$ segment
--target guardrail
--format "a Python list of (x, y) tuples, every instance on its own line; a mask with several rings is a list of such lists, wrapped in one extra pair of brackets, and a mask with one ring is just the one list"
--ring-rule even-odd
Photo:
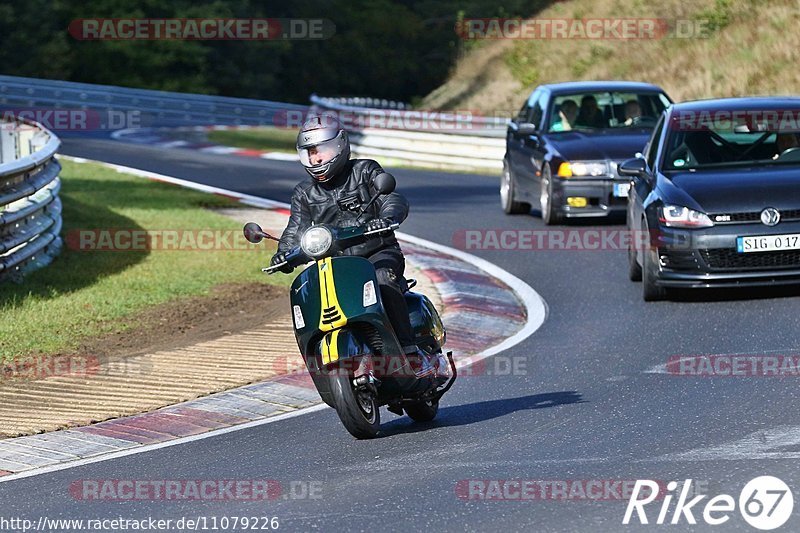
[[(500, 173), (505, 149), (507, 118), (482, 116), (469, 112), (430, 111), (410, 109), (408, 104), (389, 100), (368, 98), (331, 98), (311, 95), (312, 107), (278, 102), (128, 88), (112, 86), (0, 75), (0, 108), (18, 116), (20, 111), (34, 112), (38, 110), (91, 110), (105, 116), (93, 121), (87, 126), (65, 129), (114, 130), (145, 127), (246, 126), (299, 127), (302, 117), (310, 111), (332, 111), (344, 117), (343, 123), (351, 133), (353, 152), (356, 156), (378, 158), (384, 163), (492, 173)], [(122, 113), (135, 113), (135, 123), (109, 124), (111, 112)]]
[(379, 100), (352, 98), (330, 98), (311, 95), (314, 112), (331, 112), (337, 116), (350, 133), (352, 151), (357, 157), (380, 158), (382, 163), (495, 173), (500, 173), (505, 152), (505, 138), (508, 119), (503, 117), (476, 116), (470, 113), (459, 112), (411, 110), (404, 104)]
[(100, 112), (137, 113), (138, 124), (110, 124), (101, 120), (93, 122), (92, 127), (107, 130), (135, 127), (167, 127), (205, 125), (238, 125), (271, 126), (282, 125), (286, 120), (286, 112), (306, 112), (309, 106), (261, 100), (139, 89), (93, 84), (0, 75), (0, 108), (29, 110), (54, 108), (92, 110)]
[(61, 184), (58, 177), (61, 167), (55, 156), (61, 140), (36, 122), (18, 120), (11, 122), (0, 122), (0, 281), (11, 279), (19, 281), (23, 273), (49, 264), (62, 248), (62, 241), (59, 235), (62, 224), (61, 212), (62, 208), (58, 194)]

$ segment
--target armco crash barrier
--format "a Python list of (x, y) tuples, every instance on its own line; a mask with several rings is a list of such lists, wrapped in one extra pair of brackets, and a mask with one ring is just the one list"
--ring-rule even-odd
[(8, 122), (0, 122), (0, 282), (21, 278), (23, 273), (49, 264), (63, 246), (59, 234), (62, 224), (61, 214), (62, 208), (58, 194), (60, 187), (60, 165), (54, 156), (60, 144), (58, 137), (36, 122), (16, 120)]
[(502, 117), (487, 117), (445, 112), (409, 110), (403, 105), (392, 102), (374, 101), (363, 102), (359, 99), (343, 99), (327, 98), (311, 95), (312, 111), (334, 113), (351, 133), (350, 137), (353, 153), (358, 157), (379, 159), (383, 164), (417, 165), (432, 168), (475, 171), (496, 174), (500, 173), (505, 152), (505, 138), (507, 119)]

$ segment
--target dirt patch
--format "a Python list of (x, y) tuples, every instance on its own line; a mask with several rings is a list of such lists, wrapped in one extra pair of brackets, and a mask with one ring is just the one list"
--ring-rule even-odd
[(289, 309), (287, 288), (261, 284), (225, 284), (214, 287), (208, 295), (181, 299), (153, 307), (124, 321), (126, 327), (124, 331), (89, 340), (79, 347), (78, 355), (89, 355), (112, 359), (181, 347), (239, 332), (261, 325), (283, 314), (287, 314)]

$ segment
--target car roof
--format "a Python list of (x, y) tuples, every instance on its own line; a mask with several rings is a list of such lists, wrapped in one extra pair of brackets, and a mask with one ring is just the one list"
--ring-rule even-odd
[(641, 82), (607, 80), (609, 81), (578, 81), (547, 84), (541, 85), (540, 88), (547, 90), (554, 94), (575, 92), (626, 91), (637, 91), (666, 93), (663, 89), (657, 85)]
[(755, 97), (743, 97), (710, 99), (689, 101), (675, 104), (671, 107), (671, 112), (679, 112), (690, 111), (694, 112), (703, 111), (726, 111), (759, 109), (768, 110), (800, 110), (800, 97), (782, 96), (757, 96)]

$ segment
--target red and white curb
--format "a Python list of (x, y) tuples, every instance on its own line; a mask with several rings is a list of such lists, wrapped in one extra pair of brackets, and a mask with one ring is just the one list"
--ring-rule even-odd
[[(106, 421), (88, 426), (43, 434), (0, 440), (0, 483), (12, 480), (149, 451), (274, 422), (324, 409), (308, 373), (283, 376), (134, 416)], [(442, 317), (448, 332), (447, 349), (475, 354), (457, 360), (457, 367), (462, 368), (514, 346), (535, 332), (546, 319), (546, 307), (542, 298), (526, 283), (492, 263), (458, 250), (409, 235), (398, 233), (407, 259), (431, 278), (441, 296), (445, 308)], [(234, 199), (246, 205), (273, 210), (288, 215), (288, 204), (120, 165), (92, 161), (113, 170)], [(88, 160), (61, 156), (79, 164)]]
[(199, 126), (192, 128), (173, 128), (169, 129), (135, 128), (117, 130), (111, 134), (111, 138), (117, 140), (167, 149), (173, 149), (177, 148), (195, 150), (200, 152), (221, 155), (231, 155), (283, 161), (299, 161), (299, 156), (295, 153), (250, 149), (220, 145), (209, 142), (195, 142), (187, 140), (177, 139), (162, 134), (161, 132), (186, 130), (184, 131), (204, 132), (216, 130), (249, 129), (245, 127), (225, 126), (203, 127)]

